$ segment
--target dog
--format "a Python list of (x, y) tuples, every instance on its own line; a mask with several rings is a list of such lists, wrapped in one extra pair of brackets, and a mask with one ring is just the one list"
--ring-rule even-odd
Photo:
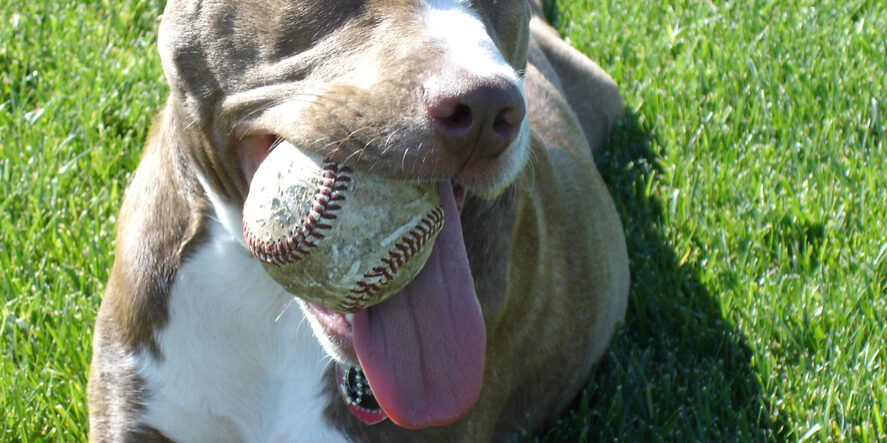
[[(170, 92), (123, 200), (117, 225), (116, 255), (96, 321), (88, 393), (91, 441), (498, 441), (551, 424), (577, 396), (624, 315), (630, 280), (621, 220), (592, 159), (625, 112), (616, 84), (599, 67), (564, 42), (544, 20), (538, 0), (215, 0), (168, 0), (160, 25), (158, 45)], [(277, 284), (248, 252), (241, 230), (243, 203), (259, 164), (281, 139), (357, 170), (389, 178), (436, 182), (445, 208), (445, 226), (423, 271), (424, 289), (407, 289), (371, 309), (391, 335), (415, 345), (407, 350), (350, 324), (357, 314), (321, 312)], [(373, 341), (373, 350), (356, 355), (355, 340)], [(412, 318), (390, 313), (408, 304)], [(369, 361), (381, 375), (360, 372)]]

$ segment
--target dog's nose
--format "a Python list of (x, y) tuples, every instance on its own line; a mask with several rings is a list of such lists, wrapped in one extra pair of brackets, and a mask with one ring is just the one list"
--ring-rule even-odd
[(506, 149), (517, 136), (526, 111), (523, 95), (515, 83), (504, 78), (483, 78), (467, 75), (433, 77), (424, 83), (424, 98), (426, 110), (432, 121), (433, 129), (446, 150), (461, 156), (468, 156), (474, 149), (477, 158), (494, 158)]

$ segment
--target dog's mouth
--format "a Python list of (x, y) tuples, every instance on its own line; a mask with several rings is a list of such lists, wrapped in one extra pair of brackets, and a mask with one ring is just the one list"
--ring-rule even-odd
[[(384, 302), (351, 314), (342, 314), (313, 304), (303, 303), (344, 363), (337, 370), (337, 380), (343, 399), (357, 418), (368, 424), (374, 424), (389, 416), (395, 424), (406, 428), (415, 429), (455, 422), (465, 416), (477, 400), (483, 375), (485, 344), (485, 330), (480, 306), (475, 292), (462, 237), (459, 215), (464, 199), (464, 189), (458, 184), (443, 181), (438, 187), (446, 215), (446, 223), (424, 268), (407, 287)], [(356, 384), (355, 379), (365, 379), (365, 385)]]
[[(304, 301), (300, 303), (328, 351), (343, 365), (337, 368), (337, 380), (344, 401), (357, 418), (368, 424), (378, 423), (387, 417), (401, 427), (415, 429), (452, 423), (464, 417), (477, 401), (483, 375), (486, 339), (483, 318), (470, 269), (461, 230), (460, 214), (465, 198), (465, 187), (451, 180), (438, 182), (438, 190), (444, 211), (445, 223), (423, 268), (405, 288), (385, 301), (350, 314), (343, 314)], [(248, 181), (274, 142), (273, 136), (260, 136), (250, 140), (239, 155)]]

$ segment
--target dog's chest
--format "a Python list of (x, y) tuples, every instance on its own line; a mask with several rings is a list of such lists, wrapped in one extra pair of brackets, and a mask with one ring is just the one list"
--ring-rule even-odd
[(145, 354), (137, 359), (137, 370), (145, 382), (147, 404), (144, 421), (175, 441), (328, 441), (344, 440), (343, 436), (329, 427), (322, 417), (327, 398), (322, 392), (322, 377), (330, 361), (315, 338), (297, 303), (273, 281), (224, 228), (216, 224), (211, 230), (210, 241), (201, 246), (179, 271), (169, 297), (169, 323), (155, 335), (164, 358), (157, 360)]

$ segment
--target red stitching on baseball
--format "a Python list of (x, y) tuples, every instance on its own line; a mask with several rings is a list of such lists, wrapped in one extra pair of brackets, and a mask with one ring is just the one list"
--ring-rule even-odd
[(352, 169), (341, 167), (333, 161), (325, 160), (323, 167), (323, 180), (316, 191), (311, 208), (300, 226), (287, 237), (271, 242), (265, 242), (255, 237), (244, 223), (243, 232), (249, 251), (256, 257), (268, 263), (283, 265), (297, 261), (308, 254), (310, 249), (316, 247), (316, 241), (325, 238), (322, 231), (331, 229), (331, 224), (320, 222), (324, 220), (331, 220), (336, 218), (335, 212), (342, 208), (340, 202), (346, 200), (343, 194), (352, 178), (348, 175)]
[(444, 211), (442, 207), (438, 206), (425, 215), (420, 221), (395, 243), (394, 248), (390, 250), (387, 257), (382, 258), (382, 264), (373, 268), (371, 272), (364, 274), (364, 278), (374, 281), (357, 281), (357, 288), (351, 289), (351, 295), (346, 295), (346, 301), (339, 303), (338, 308), (339, 312), (350, 312), (358, 308), (383, 289), (403, 265), (424, 248), (432, 237), (442, 229), (444, 222)]

